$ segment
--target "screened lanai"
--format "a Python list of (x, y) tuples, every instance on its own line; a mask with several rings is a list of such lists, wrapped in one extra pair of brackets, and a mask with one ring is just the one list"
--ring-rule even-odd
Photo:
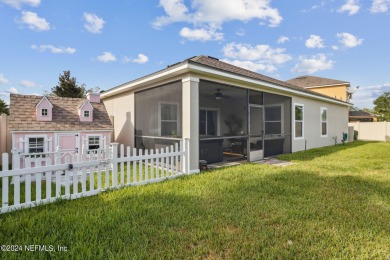
[[(291, 98), (285, 96), (229, 85), (203, 80), (199, 80), (199, 117), (190, 120), (198, 120), (199, 134), (199, 160), (204, 160), (210, 163), (245, 160), (254, 161), (273, 155), (291, 152)], [(138, 149), (158, 149), (170, 146), (182, 140), (183, 120), (183, 94), (182, 82), (178, 81), (146, 90), (135, 92), (135, 144)]]
[(210, 163), (225, 161), (231, 161), (246, 160), (253, 161), (261, 159), (268, 156), (291, 152), (291, 98), (285, 96), (228, 85), (209, 81), (201, 80), (199, 84), (199, 154), (200, 160), (204, 160)]

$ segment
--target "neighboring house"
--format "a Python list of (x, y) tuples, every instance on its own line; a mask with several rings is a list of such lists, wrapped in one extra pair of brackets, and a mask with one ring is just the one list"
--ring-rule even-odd
[(10, 94), (10, 111), (9, 128), (12, 138), (12, 148), (23, 154), (48, 154), (56, 151), (57, 147), (60, 147), (62, 153), (75, 154), (79, 154), (83, 146), (86, 151), (90, 151), (100, 148), (104, 148), (107, 143), (109, 145), (113, 127), (110, 120), (103, 103), (100, 102), (100, 94), (94, 93), (89, 93), (86, 98), (72, 98)]
[(199, 160), (210, 162), (243, 160), (254, 161), (272, 155), (293, 152), (312, 148), (332, 145), (336, 136), (340, 141), (343, 133), (348, 131), (348, 109), (351, 104), (310, 90), (223, 62), (215, 58), (207, 56), (195, 56), (151, 74), (115, 87), (103, 93), (101, 97), (109, 115), (114, 117), (115, 141), (144, 149), (158, 149), (174, 144), (185, 138), (189, 138), (189, 165), (191, 172), (199, 172)]
[(306, 76), (301, 76), (293, 79), (287, 80), (287, 82), (310, 90), (316, 92), (344, 101), (348, 102), (352, 97), (352, 92), (350, 88), (350, 82), (332, 79), (305, 75)]
[(361, 110), (356, 110), (358, 111), (349, 111), (349, 122), (377, 122), (377, 118), (376, 116), (372, 114)]

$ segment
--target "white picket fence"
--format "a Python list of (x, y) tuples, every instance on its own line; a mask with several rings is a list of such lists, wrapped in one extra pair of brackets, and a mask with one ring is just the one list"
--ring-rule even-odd
[(27, 207), (32, 207), (53, 202), (59, 199), (76, 199), (82, 197), (95, 195), (108, 189), (140, 185), (157, 182), (180, 176), (189, 172), (189, 160), (188, 155), (189, 140), (185, 139), (178, 144), (158, 150), (138, 150), (134, 148), (126, 147), (126, 154), (124, 145), (113, 143), (104, 150), (97, 150), (95, 154), (82, 153), (80, 161), (76, 159), (71, 163), (67, 157), (65, 163), (61, 163), (61, 157), (57, 156), (54, 165), (50, 158), (26, 158), (25, 167), (20, 170), (20, 160), (14, 160), (13, 168), (9, 170), (9, 156), (6, 152), (2, 156), (2, 165), (3, 169), (0, 173), (1, 185), (1, 203), (0, 213), (3, 213)]

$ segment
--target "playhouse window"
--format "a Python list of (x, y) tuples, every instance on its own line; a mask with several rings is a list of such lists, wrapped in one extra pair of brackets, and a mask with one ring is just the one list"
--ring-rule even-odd
[(89, 118), (90, 116), (90, 111), (88, 110), (86, 111), (84, 111), (84, 117)]
[(88, 150), (96, 150), (100, 148), (100, 137), (98, 136), (91, 136), (89, 137), (88, 138)]
[(41, 111), (41, 115), (44, 116), (48, 116), (48, 109), (47, 108), (43, 108)]
[(38, 137), (31, 137), (33, 138), (28, 138), (28, 153), (43, 153), (44, 151), (44, 138), (42, 137), (36, 138)]

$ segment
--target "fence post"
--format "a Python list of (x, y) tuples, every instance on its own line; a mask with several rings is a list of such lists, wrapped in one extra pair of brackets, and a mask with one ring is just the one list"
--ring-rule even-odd
[(185, 156), (184, 161), (185, 159), (184, 172), (186, 174), (190, 174), (189, 157), (189, 138), (185, 138), (184, 149), (185, 153), (184, 158)]
[(118, 164), (117, 160), (118, 156), (118, 143), (114, 143), (110, 144), (112, 145), (112, 170), (113, 174), (112, 175), (113, 181), (113, 185), (114, 187), (118, 187), (118, 182), (117, 178), (118, 170)]
[[(8, 177), (2, 177), (2, 207), (7, 207), (8, 205), (9, 183), (9, 181)], [(6, 171), (8, 171), (9, 163), (9, 157), (8, 153), (3, 153), (2, 156), (2, 160), (3, 172)]]

